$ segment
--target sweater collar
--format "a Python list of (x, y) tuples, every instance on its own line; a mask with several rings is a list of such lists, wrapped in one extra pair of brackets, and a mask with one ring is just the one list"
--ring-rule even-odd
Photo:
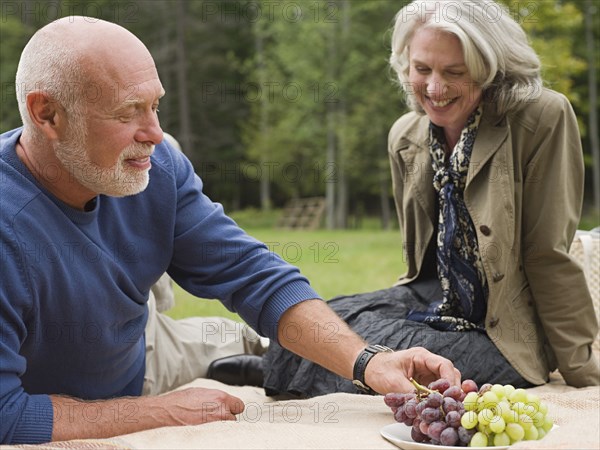
[(71, 220), (76, 223), (83, 224), (90, 223), (97, 218), (101, 200), (101, 196), (96, 197), (97, 200), (94, 208), (89, 211), (82, 211), (72, 207), (63, 202), (45, 188), (33, 175), (19, 158), (16, 152), (16, 145), (18, 140), (22, 134), (23, 128), (17, 129), (5, 139), (3, 138), (1, 154), (4, 161), (35, 186), (38, 195), (42, 195), (50, 200)]

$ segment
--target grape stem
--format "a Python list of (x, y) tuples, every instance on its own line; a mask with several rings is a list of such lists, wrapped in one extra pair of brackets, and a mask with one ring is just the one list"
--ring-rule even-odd
[(437, 392), (439, 391), (434, 391), (418, 383), (414, 378), (410, 377), (409, 380), (417, 390), (417, 392), (419, 391), (423, 391), (428, 393), (429, 394), (434, 393), (432, 392)]

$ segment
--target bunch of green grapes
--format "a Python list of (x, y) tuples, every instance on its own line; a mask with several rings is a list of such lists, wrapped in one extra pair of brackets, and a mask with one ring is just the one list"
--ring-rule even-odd
[(425, 387), (411, 379), (417, 390), (412, 393), (392, 393), (385, 396), (384, 401), (392, 410), (397, 421), (411, 427), (411, 437), (416, 442), (430, 443), (435, 445), (480, 447), (495, 446), (507, 446), (522, 440), (535, 440), (543, 438), (553, 427), (552, 421), (547, 415), (548, 408), (536, 394), (528, 393), (523, 389), (515, 389), (512, 385), (484, 384), (479, 388), (473, 380), (464, 380), (461, 386), (451, 386), (446, 379), (439, 379)]
[(471, 438), (470, 445), (474, 447), (497, 446), (507, 446), (522, 440), (535, 440), (542, 439), (553, 427), (552, 419), (547, 415), (548, 410), (547, 406), (538, 396), (523, 389), (515, 389), (512, 385), (486, 384), (477, 392), (468, 392), (463, 401), (465, 411), (461, 418), (461, 426), (468, 430), (477, 430)]

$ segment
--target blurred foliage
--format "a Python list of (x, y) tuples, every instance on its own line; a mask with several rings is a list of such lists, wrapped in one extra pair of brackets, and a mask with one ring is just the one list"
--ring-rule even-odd
[[(105, 0), (2, 0), (0, 23), (0, 132), (21, 125), (14, 95), (14, 77), (20, 52), (35, 30), (60, 16), (81, 14), (117, 22), (134, 32), (150, 48), (167, 94), (160, 104), (162, 127), (186, 144), (184, 148), (205, 183), (206, 192), (232, 210), (260, 206), (260, 180), (268, 177), (272, 206), (281, 208), (290, 197), (323, 195), (329, 183), (345, 184), (352, 214), (366, 215), (382, 211), (382, 195), (391, 205), (391, 186), (386, 148), (387, 130), (406, 109), (388, 67), (390, 28), (395, 14), (406, 0), (277, 0), (135, 0), (127, 1)], [(585, 153), (590, 154), (587, 130), (589, 111), (583, 0), (502, 0), (527, 32), (543, 64), (543, 73), (548, 85), (569, 97), (578, 116)], [(592, 11), (596, 43), (600, 35), (600, 7)], [(336, 156), (334, 162), (326, 160), (326, 149), (335, 139)], [(599, 62), (600, 46), (597, 42), (595, 60)], [(187, 114), (187, 129), (184, 125), (183, 114)], [(327, 134), (333, 128), (336, 135)]]

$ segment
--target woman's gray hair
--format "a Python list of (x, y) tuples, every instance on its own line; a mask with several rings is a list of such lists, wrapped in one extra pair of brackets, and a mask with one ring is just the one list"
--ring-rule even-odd
[(526, 34), (521, 27), (512, 17), (506, 8), (491, 0), (415, 0), (401, 9), (396, 16), (392, 37), (392, 51), (389, 64), (395, 71), (406, 96), (408, 107), (420, 113), (424, 113), (415, 98), (408, 80), (409, 70), (409, 48), (411, 40), (418, 28), (424, 27), (450, 33), (456, 36), (461, 43), (466, 65), (470, 75), (483, 91), (483, 100), (489, 104), (495, 104), (497, 112), (503, 115), (519, 106), (525, 102), (537, 99), (541, 93), (542, 83), (540, 72), (540, 60), (529, 44)]
[(29, 115), (26, 99), (28, 94), (35, 90), (43, 91), (62, 106), (70, 117), (79, 119), (83, 114), (85, 103), (82, 99), (83, 89), (83, 76), (79, 59), (76, 52), (65, 40), (54, 27), (44, 27), (33, 35), (23, 50), (18, 66), (16, 76), (16, 93), (19, 110), (24, 127), (34, 139), (39, 139), (40, 135)]

